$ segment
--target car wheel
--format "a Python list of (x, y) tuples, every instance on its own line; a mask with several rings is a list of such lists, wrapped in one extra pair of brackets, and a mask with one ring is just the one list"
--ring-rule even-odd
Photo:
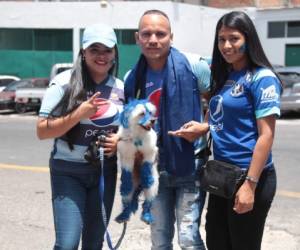
[(25, 113), (26, 111), (26, 106), (24, 104), (20, 103), (16, 103), (15, 108), (16, 112), (19, 113)]

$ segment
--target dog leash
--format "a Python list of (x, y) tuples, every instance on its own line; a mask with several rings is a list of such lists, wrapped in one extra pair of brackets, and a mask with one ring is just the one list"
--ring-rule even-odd
[(105, 232), (104, 235), (106, 239), (108, 246), (110, 250), (117, 250), (119, 247), (125, 235), (126, 230), (127, 226), (127, 222), (124, 222), (123, 224), (123, 228), (122, 233), (116, 245), (114, 246), (112, 245), (112, 241), (109, 233), (107, 228), (108, 226), (108, 222), (105, 208), (104, 201), (104, 193), (105, 189), (104, 177), (104, 149), (101, 145), (99, 148), (100, 163), (101, 171), (101, 172), (99, 184), (99, 192), (100, 196), (101, 208), (103, 223), (105, 228)]

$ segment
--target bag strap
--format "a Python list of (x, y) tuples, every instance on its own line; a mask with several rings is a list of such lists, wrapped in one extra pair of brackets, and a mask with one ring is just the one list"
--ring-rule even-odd
[(209, 134), (207, 144), (207, 149), (206, 147), (207, 153), (206, 151), (207, 156), (209, 156), (213, 153), (211, 151), (212, 137), (211, 133), (209, 131)]

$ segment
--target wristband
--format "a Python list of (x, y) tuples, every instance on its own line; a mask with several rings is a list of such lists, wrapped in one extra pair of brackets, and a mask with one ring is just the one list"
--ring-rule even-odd
[(255, 178), (250, 176), (246, 176), (245, 180), (246, 178), (246, 180), (256, 184), (258, 184), (258, 182), (259, 180)]

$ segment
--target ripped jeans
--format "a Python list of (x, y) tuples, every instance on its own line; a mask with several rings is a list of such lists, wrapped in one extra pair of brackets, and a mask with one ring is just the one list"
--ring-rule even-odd
[(198, 185), (196, 185), (194, 180), (188, 180), (184, 178), (169, 177), (167, 182), (165, 176), (161, 175), (160, 177), (158, 194), (153, 203), (152, 210), (154, 221), (151, 225), (151, 232), (152, 250), (173, 250), (173, 239), (175, 230), (174, 225), (176, 220), (178, 235), (178, 243), (182, 250), (206, 250), (205, 246), (200, 234), (199, 225), (200, 227), (201, 216), (205, 200), (205, 192), (201, 191)]

